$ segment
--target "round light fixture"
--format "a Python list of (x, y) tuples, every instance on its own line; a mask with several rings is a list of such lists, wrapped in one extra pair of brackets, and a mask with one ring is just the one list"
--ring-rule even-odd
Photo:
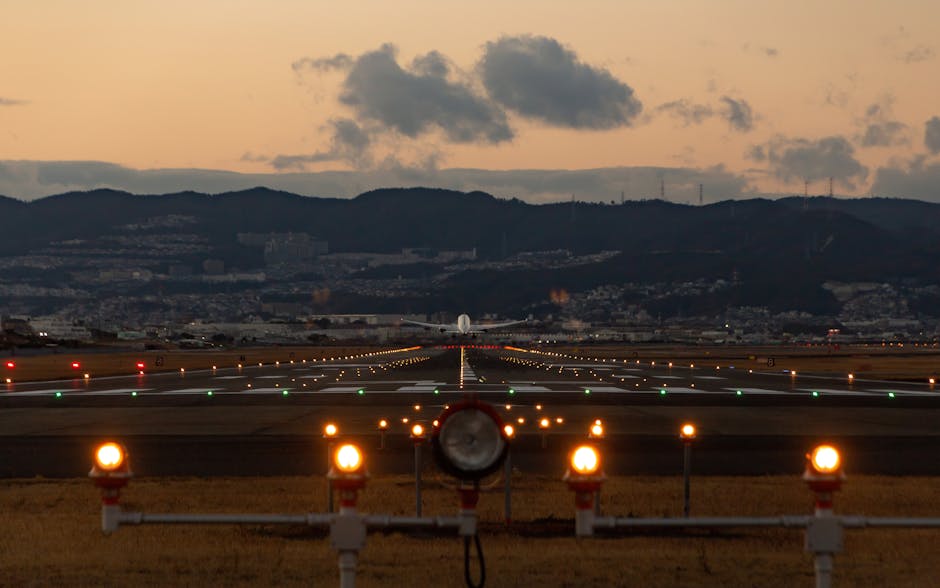
[(439, 426), (434, 428), (432, 434), (432, 450), (439, 467), (446, 472), (462, 480), (476, 481), (497, 470), (505, 458), (508, 447), (508, 435), (498, 414), (490, 405), (473, 399), (452, 405), (439, 416)]

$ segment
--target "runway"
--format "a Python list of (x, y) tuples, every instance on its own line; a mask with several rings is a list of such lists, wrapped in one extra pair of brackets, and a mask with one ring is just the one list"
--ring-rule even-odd
[[(336, 422), (343, 435), (377, 448), (377, 420), (390, 419), (387, 448), (371, 466), (375, 472), (410, 472), (412, 447), (406, 432), (414, 421), (429, 423), (446, 405), (473, 393), (496, 406), (503, 419), (516, 425), (519, 437), (514, 443), (514, 463), (521, 469), (544, 475), (561, 474), (565, 450), (585, 437), (589, 423), (601, 418), (608, 432), (604, 444), (611, 473), (674, 473), (681, 450), (676, 435), (682, 421), (696, 422), (700, 432), (695, 448), (698, 473), (778, 473), (800, 471), (803, 453), (813, 442), (827, 438), (847, 446), (849, 469), (866, 473), (937, 474), (940, 466), (933, 457), (940, 448), (940, 395), (930, 385), (748, 369), (730, 365), (706, 368), (675, 362), (641, 363), (629, 358), (598, 360), (513, 348), (444, 346), (315, 362), (302, 360), (157, 374), (9, 384), (0, 396), (0, 477), (84, 475), (93, 443), (105, 438), (122, 439), (135, 455), (135, 468), (140, 475), (265, 475), (322, 473), (326, 445), (320, 433), (327, 422)], [(541, 418), (550, 419), (547, 430), (537, 427)]]

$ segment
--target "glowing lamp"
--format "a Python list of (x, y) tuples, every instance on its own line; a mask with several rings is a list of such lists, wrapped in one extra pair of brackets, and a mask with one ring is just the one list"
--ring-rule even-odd
[(5, 365), (7, 366), (5, 367), (9, 369), (13, 369), (16, 367), (15, 362), (11, 361), (7, 361)]
[(589, 438), (603, 438), (604, 434), (604, 428), (602, 424), (598, 422), (594, 422), (596, 423), (592, 424), (589, 430)]
[(352, 444), (343, 444), (333, 453), (333, 464), (337, 471), (346, 474), (354, 473), (360, 470), (363, 465), (363, 457), (359, 448)]
[(841, 457), (837, 449), (829, 445), (820, 445), (815, 448), (809, 456), (809, 464), (816, 473), (825, 475), (828, 474), (833, 474), (839, 471), (841, 466)]
[(503, 428), (503, 431), (506, 437), (506, 438), (510, 439), (514, 437), (515, 430), (514, 429), (513, 425), (509, 424), (505, 424)]
[(681, 426), (680, 431), (680, 438), (685, 441), (690, 441), (696, 438), (697, 431), (695, 426), (690, 423), (686, 423)]
[(81, 366), (79, 362), (75, 361), (71, 363), (72, 370), (73, 369), (80, 369)]
[(121, 446), (113, 442), (109, 442), (99, 446), (95, 453), (95, 466), (101, 470), (107, 472), (111, 472), (117, 470), (124, 464), (125, 458), (125, 451)]
[(323, 432), (324, 437), (329, 438), (335, 438), (338, 434), (339, 431), (337, 426), (333, 423), (329, 423), (325, 425)]
[(380, 419), (378, 423), (378, 429), (382, 431), (387, 430), (389, 425), (387, 420), (385, 419)]
[(539, 428), (542, 429), (548, 429), (551, 421), (547, 418), (543, 418), (539, 420)]
[(410, 435), (412, 439), (419, 440), (424, 438), (425, 431), (423, 425), (419, 423), (415, 423), (411, 428)]
[(570, 458), (570, 471), (579, 476), (588, 476), (598, 473), (600, 466), (600, 457), (598, 451), (593, 447), (586, 445), (582, 445), (575, 449)]
[(143, 362), (138, 362), (137, 361), (136, 366), (138, 370), (143, 370), (145, 367), (145, 363)]

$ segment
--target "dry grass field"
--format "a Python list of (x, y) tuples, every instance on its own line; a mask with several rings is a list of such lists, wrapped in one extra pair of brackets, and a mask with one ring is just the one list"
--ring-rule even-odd
[[(323, 534), (303, 528), (252, 526), (175, 526), (125, 527), (109, 538), (100, 534), (97, 492), (88, 480), (34, 480), (0, 481), (0, 511), (4, 525), (0, 538), (0, 586), (330, 586), (338, 584), (335, 555)], [(732, 586), (813, 586), (813, 559), (802, 551), (802, 530), (761, 530), (618, 535), (577, 540), (573, 536), (573, 498), (559, 480), (528, 476), (515, 480), (514, 523), (509, 529), (502, 524), (502, 493), (497, 488), (481, 497), (481, 535), (487, 564), (488, 586)], [(296, 513), (321, 510), (326, 502), (323, 477), (250, 479), (138, 479), (124, 493), (125, 508), (157, 512), (273, 512)], [(940, 586), (936, 552), (940, 531), (920, 530), (848, 530), (845, 552), (836, 557), (836, 586)], [(462, 586), (462, 545), (456, 537), (372, 533), (361, 556), (358, 579), (360, 586)], [(809, 513), (813, 498), (797, 475), (788, 477), (693, 478), (693, 515), (768, 515)], [(870, 515), (937, 516), (940, 488), (935, 479), (918, 478), (851, 477), (835, 502), (838, 512)], [(676, 478), (612, 478), (604, 488), (603, 507), (607, 514), (674, 517), (681, 511), (681, 481)], [(413, 514), (413, 489), (408, 477), (373, 479), (360, 499), (363, 511), (390, 514)], [(431, 478), (425, 497), (425, 514), (453, 515), (456, 509), (454, 492)]]

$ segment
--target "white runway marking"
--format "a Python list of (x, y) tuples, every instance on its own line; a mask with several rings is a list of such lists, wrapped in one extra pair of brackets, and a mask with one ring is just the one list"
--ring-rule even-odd
[(734, 393), (740, 390), (744, 394), (773, 395), (782, 395), (791, 394), (791, 393), (779, 390), (772, 390), (756, 388), (726, 388), (724, 389)]
[(288, 376), (284, 375), (265, 375), (263, 376), (256, 376), (256, 379), (282, 379)]
[(726, 392), (683, 387), (667, 387), (663, 388), (655, 388), (651, 390), (654, 392), (661, 393), (661, 390), (666, 390), (667, 394), (696, 394), (727, 395)]
[(717, 376), (692, 376), (696, 379), (717, 380), (724, 380), (728, 378)]
[(537, 385), (519, 384), (511, 384), (510, 387), (516, 392), (548, 392), (552, 390), (544, 386)]
[(904, 390), (894, 389), (874, 389), (869, 392), (888, 394), (893, 392), (896, 395), (903, 395), (926, 396), (940, 396), (940, 393), (935, 392), (923, 391)]
[(817, 392), (822, 395), (832, 395), (855, 396), (868, 396), (873, 394), (865, 391), (854, 391), (839, 389), (809, 388), (803, 388), (799, 390), (810, 393)]
[(34, 396), (53, 395), (58, 392), (65, 394), (70, 392), (75, 393), (81, 393), (81, 390), (53, 389), (46, 389), (44, 390), (36, 390), (13, 392), (6, 392), (0, 393), (3, 396)]
[(589, 390), (593, 393), (619, 393), (626, 392), (626, 390), (617, 387), (609, 386), (590, 386), (584, 388)]
[(207, 394), (207, 392), (211, 390), (215, 393), (217, 392), (212, 388), (191, 388), (187, 389), (181, 389), (164, 391), (158, 392), (160, 394), (181, 395)]
[(414, 393), (432, 392), (439, 387), (432, 385), (413, 385), (400, 387), (395, 392), (416, 392)]
[(150, 390), (152, 389), (124, 388), (122, 389), (117, 389), (82, 392), (77, 393), (85, 396), (89, 395), (94, 396), (99, 396), (125, 394), (129, 394), (137, 391), (138, 393)]
[(629, 379), (638, 379), (641, 377), (636, 375), (630, 374), (614, 374), (610, 377), (616, 378)]
[(651, 379), (667, 379), (669, 380), (684, 379), (684, 377), (678, 376), (662, 375), (658, 375), (654, 376), (652, 375), (648, 377)]
[(219, 380), (227, 380), (242, 379), (246, 377), (247, 376), (238, 375), (235, 375), (231, 376), (221, 376), (215, 377), (212, 379)]
[[(328, 387), (318, 391), (320, 392), (325, 393), (356, 393), (361, 387)], [(367, 389), (365, 393), (369, 393)]]
[(322, 373), (320, 374), (308, 375), (302, 376), (300, 376), (296, 379), (320, 379), (326, 377), (326, 375)]

